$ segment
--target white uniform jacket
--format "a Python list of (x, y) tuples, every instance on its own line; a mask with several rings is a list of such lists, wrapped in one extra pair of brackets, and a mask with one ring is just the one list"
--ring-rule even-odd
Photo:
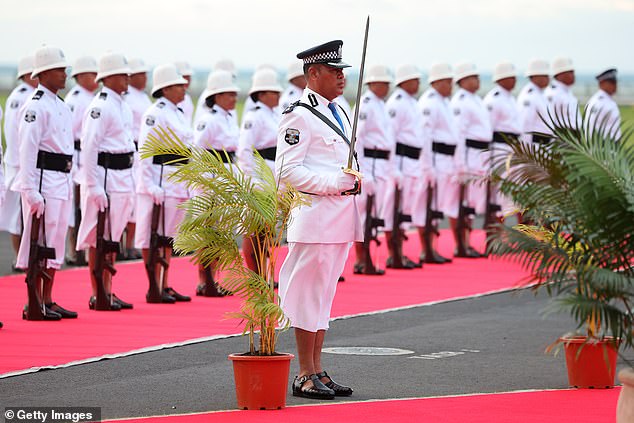
[(572, 92), (570, 87), (555, 79), (553, 79), (548, 87), (544, 91), (548, 104), (548, 111), (554, 125), (559, 120), (565, 127), (576, 128), (582, 124), (578, 100)]
[(466, 167), (470, 172), (481, 173), (486, 170), (486, 159), (490, 153), (487, 150), (492, 139), (492, 132), (491, 124), (487, 110), (482, 100), (475, 94), (461, 88), (453, 97), (450, 103), (454, 113), (454, 121), (456, 122), (460, 138), (465, 140), (465, 155)]
[[(355, 196), (341, 196), (337, 186), (337, 180), (347, 163), (349, 152), (349, 144), (330, 127), (304, 107), (297, 107), (284, 112), (281, 121), (277, 140), (276, 175), (280, 175), (282, 182), (292, 185), (302, 192), (309, 193), (310, 204), (299, 207), (292, 211), (292, 217), (288, 226), (287, 237), (289, 242), (308, 243), (345, 243), (363, 240), (363, 231)], [(328, 106), (330, 101), (306, 87), (301, 100), (321, 113), (335, 125), (339, 125)], [(341, 115), (346, 135), (351, 133), (350, 122)]]
[(483, 101), (488, 111), (492, 128), (494, 132), (502, 132), (515, 134), (519, 136), (522, 131), (518, 106), (516, 101), (512, 94), (507, 90), (499, 85), (497, 85), (486, 94)]
[(4, 131), (6, 146), (5, 154), (3, 158), (5, 167), (7, 182), (9, 184), (14, 180), (19, 168), (19, 147), (18, 128), (22, 119), (23, 107), (26, 101), (32, 97), (34, 88), (22, 81), (11, 93), (8, 98), (5, 106)]
[(194, 145), (207, 149), (214, 149), (221, 153), (223, 149), (228, 152), (236, 152), (238, 147), (238, 140), (240, 131), (232, 112), (226, 110), (216, 104), (209, 112), (201, 115), (195, 126), (194, 139)]
[(194, 106), (193, 101), (189, 93), (186, 93), (185, 96), (184, 100), (177, 105), (179, 107), (182, 109), (183, 113), (188, 124), (189, 125), (193, 124), (192, 123), (193, 116), (194, 112)]
[(286, 109), (291, 103), (295, 102), (301, 98), (303, 91), (304, 90), (291, 83), (284, 91), (281, 96), (279, 103), (282, 111)]
[(424, 137), (421, 111), (416, 98), (409, 94), (398, 86), (387, 101), (386, 106), (391, 122), (396, 141), (407, 146), (417, 148), (422, 150), (418, 160), (402, 155), (397, 155), (395, 158), (400, 169), (404, 175), (415, 177), (421, 176), (422, 169), (420, 162), (424, 145)]
[(75, 143), (75, 149), (73, 161), (73, 179), (75, 183), (81, 183), (82, 178), (81, 174), (82, 164), (80, 150), (84, 144), (81, 140), (82, 128), (86, 111), (94, 96), (94, 93), (87, 90), (79, 85), (75, 85), (68, 93), (65, 98), (65, 101), (72, 113), (73, 136)]
[(135, 142), (137, 142), (143, 115), (152, 104), (151, 100), (146, 93), (129, 85), (127, 93), (124, 96), (124, 100), (130, 107), (132, 114), (132, 135)]
[(31, 190), (39, 190), (40, 176), (42, 174), (42, 187), (41, 192), (44, 197), (65, 200), (70, 200), (72, 183), (71, 174), (52, 170), (41, 170), (36, 167), (39, 150), (59, 154), (72, 155), (74, 151), (74, 145), (72, 131), (72, 115), (69, 108), (60, 97), (41, 85), (38, 85), (34, 95), (25, 103), (23, 117), (19, 127), (19, 164), (20, 170), (12, 188), (17, 191), (24, 192)]
[(591, 97), (586, 106), (585, 118), (584, 123), (584, 128), (595, 126), (598, 130), (600, 126), (602, 132), (611, 137), (617, 139), (621, 137), (620, 122), (620, 111), (617, 104), (609, 94), (602, 90), (600, 90)]
[[(105, 167), (98, 165), (98, 154), (102, 152), (111, 153), (135, 153), (135, 148), (132, 137), (132, 113), (128, 104), (124, 101), (123, 97), (105, 86), (94, 98), (89, 105), (84, 119), (83, 128), (81, 136), (82, 142), (81, 160), (83, 164), (81, 183), (87, 187), (104, 186)], [(134, 192), (133, 169), (108, 169), (108, 173), (105, 192)]]
[[(149, 108), (143, 116), (138, 139), (140, 150), (149, 135), (159, 136), (155, 129), (159, 127), (164, 129), (171, 128), (184, 144), (189, 145), (193, 142), (193, 132), (185, 115), (174, 103), (164, 98), (160, 98)], [(150, 194), (149, 188), (161, 185), (167, 197), (184, 198), (189, 198), (189, 192), (185, 186), (168, 180), (168, 176), (175, 171), (175, 166), (169, 165), (164, 165), (161, 180), (161, 164), (153, 164), (153, 158), (141, 159), (137, 167), (136, 192), (142, 194)]]
[[(280, 120), (280, 116), (277, 108), (271, 108), (260, 102), (256, 102), (254, 108), (245, 114), (242, 123), (239, 139), (239, 144), (237, 153), (238, 163), (242, 170), (247, 174), (252, 174), (254, 169), (253, 151), (274, 148), (278, 145), (278, 129)], [(267, 160), (267, 164), (274, 170), (274, 160)]]
[(519, 94), (517, 101), (519, 110), (519, 114), (522, 131), (521, 139), (525, 142), (533, 142), (533, 137), (532, 132), (536, 132), (550, 134), (551, 132), (544, 121), (548, 121), (548, 105), (543, 90), (533, 83), (529, 81), (522, 89)]

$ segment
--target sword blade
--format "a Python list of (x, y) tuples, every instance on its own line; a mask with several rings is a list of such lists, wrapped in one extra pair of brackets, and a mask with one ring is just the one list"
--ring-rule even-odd
[(369, 14), (366, 21), (366, 22), (363, 48), (359, 74), (355, 105), (355, 111), (353, 119), (353, 123), (350, 150), (347, 166), (348, 169), (352, 169), (352, 166), (354, 157), (356, 141), (356, 136), (359, 114), (359, 105), (362, 91), (364, 71), (366, 56), (369, 27)]

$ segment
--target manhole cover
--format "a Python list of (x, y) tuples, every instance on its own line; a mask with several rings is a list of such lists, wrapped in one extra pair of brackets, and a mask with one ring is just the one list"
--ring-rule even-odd
[(323, 348), (322, 352), (334, 354), (357, 355), (375, 355), (379, 356), (402, 355), (412, 354), (415, 352), (408, 350), (395, 348), (373, 347), (333, 347), (331, 348)]

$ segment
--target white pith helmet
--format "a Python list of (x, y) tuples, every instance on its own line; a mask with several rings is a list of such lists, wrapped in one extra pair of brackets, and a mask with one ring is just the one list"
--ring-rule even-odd
[(369, 68), (364, 78), (364, 84), (376, 82), (380, 82), (389, 83), (393, 80), (387, 67), (388, 66), (380, 65), (373, 65), (369, 67)]
[(547, 61), (540, 59), (534, 59), (529, 62), (525, 75), (526, 77), (537, 76), (549, 76), (549, 65)]
[(303, 62), (298, 60), (297, 60), (290, 63), (287, 69), (287, 81), (290, 81), (295, 78), (300, 76), (304, 76), (303, 66)]
[(100, 57), (96, 79), (97, 82), (109, 76), (122, 74), (129, 75), (131, 72), (129, 65), (126, 59), (121, 53), (109, 52)]
[(566, 57), (558, 57), (553, 60), (553, 62), (551, 67), (552, 71), (552, 75), (555, 76), (561, 73), (565, 72), (574, 71), (573, 63), (571, 59)]
[(35, 78), (42, 72), (54, 69), (65, 68), (69, 66), (61, 49), (51, 46), (44, 46), (35, 51), (34, 60), (33, 70), (30, 77)]
[(475, 64), (468, 62), (464, 62), (456, 65), (454, 69), (454, 78), (455, 82), (459, 82), (460, 80), (470, 76), (479, 76), (479, 72)]
[(164, 88), (174, 85), (186, 85), (187, 82), (178, 71), (175, 65), (170, 63), (158, 66), (153, 70), (153, 79), (152, 96), (156, 98), (157, 92)]
[(130, 74), (133, 75), (131, 74), (145, 73), (149, 71), (149, 68), (142, 59), (138, 58), (133, 58), (127, 61), (130, 68)]
[(430, 84), (437, 81), (445, 79), (453, 79), (453, 73), (451, 67), (448, 63), (433, 63), (430, 68), (428, 77), (428, 81)]
[(517, 78), (517, 71), (515, 67), (512, 63), (508, 62), (501, 62), (496, 64), (494, 68), (492, 81), (496, 82), (500, 80), (513, 77)]
[(233, 77), (231, 73), (227, 71), (223, 70), (216, 70), (211, 72), (209, 76), (207, 81), (207, 85), (202, 98), (207, 98), (213, 95), (226, 92), (233, 92), (237, 93), (240, 91), (238, 86), (235, 85), (233, 81)]
[(249, 95), (254, 94), (252, 93), (263, 91), (269, 91), (282, 92), (283, 90), (278, 81), (278, 77), (277, 72), (269, 68), (264, 68), (255, 72), (252, 78), (252, 85), (249, 91)]
[(98, 68), (96, 60), (91, 56), (81, 56), (75, 60), (72, 66), (70, 77), (73, 77), (79, 74), (84, 73), (98, 73)]
[(395, 84), (398, 85), (409, 80), (416, 79), (421, 79), (422, 75), (419, 69), (415, 65), (409, 64), (404, 64), (398, 66), (395, 71)]
[(17, 69), (17, 74), (16, 79), (20, 79), (22, 76), (31, 74), (33, 70), (34, 64), (34, 56), (30, 55), (31, 56), (25, 56), (19, 59)]
[(176, 61), (178, 62), (174, 62), (174, 64), (179, 73), (183, 76), (192, 76), (194, 72), (189, 63), (184, 61)]

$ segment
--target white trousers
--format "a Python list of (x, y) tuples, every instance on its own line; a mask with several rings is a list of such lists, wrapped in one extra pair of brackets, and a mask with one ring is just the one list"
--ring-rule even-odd
[[(140, 249), (149, 248), (150, 244), (152, 211), (154, 204), (152, 197), (146, 194), (137, 194), (136, 201), (136, 219), (135, 248)], [(161, 215), (159, 218), (158, 233), (164, 235), (171, 237), (175, 237), (178, 226), (183, 219), (185, 211), (176, 207), (188, 199), (184, 198), (178, 198), (166, 196)]]
[(280, 269), (279, 282), (279, 292), (281, 306), (286, 316), (290, 321), (291, 326), (311, 332), (329, 329), (330, 314), (339, 276), (342, 274), (349, 250), (352, 243), (322, 244), (289, 243), (289, 251)]
[[(136, 196), (133, 192), (125, 193), (120, 193), (117, 192), (108, 194), (110, 199), (110, 212), (104, 228), (104, 238), (113, 241), (120, 241), (123, 232), (128, 222), (128, 218), (133, 207), (133, 201)], [(98, 209), (93, 201), (88, 201), (86, 191), (82, 185), (81, 195), (82, 201), (81, 207), (83, 214), (77, 237), (77, 250), (83, 250), (92, 247), (96, 247), (96, 232), (98, 216)]]
[[(46, 239), (46, 246), (55, 248), (56, 259), (52, 260), (47, 260), (46, 268), (60, 269), (63, 263), (65, 255), (65, 242), (68, 226), (68, 222), (69, 212), (72, 208), (72, 203), (67, 200), (54, 199), (45, 197), (45, 211), (44, 215)], [(29, 211), (29, 206), (24, 194), (21, 201), (24, 205), (23, 211), (24, 231), (21, 241), (16, 264), (16, 268), (27, 269), (28, 265), (30, 249), (30, 237), (32, 220), (32, 216)], [(43, 237), (41, 227), (39, 235), (40, 245), (43, 245)]]

